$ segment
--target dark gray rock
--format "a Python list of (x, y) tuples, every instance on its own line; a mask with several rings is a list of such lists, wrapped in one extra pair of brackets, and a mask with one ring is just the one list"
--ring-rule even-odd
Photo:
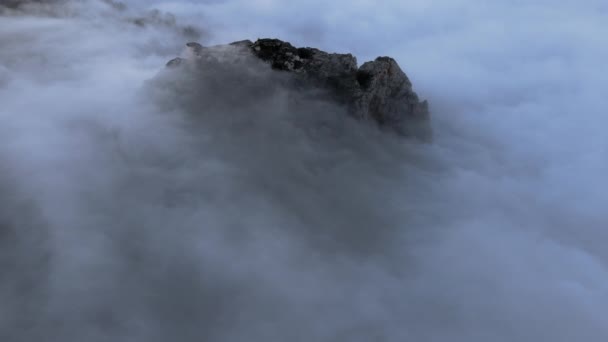
[(28, 6), (29, 5), (33, 5), (56, 4), (66, 2), (63, 0), (3, 0), (1, 1), (0, 2), (0, 6), (3, 6), (8, 8), (15, 9), (22, 7)]
[[(301, 86), (311, 86), (318, 89), (324, 89), (329, 93), (332, 100), (346, 107), (351, 115), (357, 119), (374, 122), (383, 129), (391, 130), (403, 135), (416, 137), (428, 141), (431, 137), (428, 105), (426, 101), (421, 101), (413, 90), (411, 82), (395, 60), (389, 57), (379, 57), (358, 67), (356, 58), (350, 54), (329, 53), (313, 48), (299, 48), (277, 39), (260, 39), (255, 42), (244, 40), (225, 45), (205, 47), (197, 43), (188, 43), (187, 47), (192, 60), (197, 60), (227, 63), (234, 63), (253, 56), (269, 64), (272, 69), (292, 74)], [(184, 59), (175, 59), (166, 64), (171, 67), (183, 65)]]
[(176, 67), (180, 65), (185, 61), (183, 58), (178, 57), (176, 58), (175, 58), (166, 63), (166, 66), (169, 67)]

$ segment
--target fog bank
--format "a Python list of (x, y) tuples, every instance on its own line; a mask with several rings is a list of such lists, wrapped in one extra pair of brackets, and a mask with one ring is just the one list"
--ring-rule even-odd
[[(604, 341), (608, 335), (605, 308), (608, 304), (606, 185), (608, 141), (604, 133), (606, 101), (606, 7), (601, 1), (551, 3), (544, 1), (487, 4), (476, 1), (386, 2), (307, 2), (285, 6), (276, 1), (222, 1), (120, 2), (114, 1), (33, 1), (3, 10), (0, 19), (0, 321), (0, 341), (390, 341)], [(353, 52), (361, 62), (384, 54), (396, 58), (432, 111), (434, 138), (432, 145), (405, 140), (349, 118), (342, 109), (311, 90), (298, 92), (286, 86), (285, 76), (252, 61), (237, 68), (167, 71), (164, 65), (194, 39), (205, 45), (268, 36), (338, 52)]]

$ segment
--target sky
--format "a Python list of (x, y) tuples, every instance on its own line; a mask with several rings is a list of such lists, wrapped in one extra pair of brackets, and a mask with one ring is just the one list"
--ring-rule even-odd
[[(603, 1), (335, 1), (125, 1), (124, 8), (115, 1), (35, 1), (0, 14), (0, 258), (0, 341), (285, 341), (605, 341), (608, 337), (608, 218), (606, 214), (608, 159), (607, 115), (608, 5)], [(421, 98), (429, 101), (433, 131), (432, 144), (397, 138), (346, 117), (341, 107), (286, 89), (275, 72), (250, 66), (187, 73), (164, 70), (165, 62), (184, 53), (185, 43), (194, 40), (209, 45), (274, 36), (297, 45), (356, 55), (359, 64), (385, 54), (397, 60)], [(293, 98), (305, 105), (292, 107)]]

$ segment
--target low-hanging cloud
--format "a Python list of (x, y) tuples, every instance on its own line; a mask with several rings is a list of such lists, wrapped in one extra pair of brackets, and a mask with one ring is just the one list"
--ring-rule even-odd
[[(481, 4), (475, 1), (446, 1), (330, 4), (313, 2), (285, 7), (274, 1), (143, 2), (75, 1), (3, 11), (0, 24), (0, 174), (0, 341), (283, 341), (574, 341), (604, 341), (608, 335), (605, 316), (608, 299), (606, 194), (603, 188), (608, 142), (603, 134), (606, 45), (601, 43), (606, 12), (599, 0), (583, 7), (568, 1), (553, 5), (542, 2)], [(200, 68), (164, 69), (164, 63), (180, 52), (189, 38), (181, 28), (196, 26), (203, 44), (276, 35), (297, 43), (357, 54), (361, 60), (390, 54), (400, 62), (422, 97), (430, 99), (435, 140), (429, 145), (401, 139), (346, 117), (344, 110), (313, 90), (293, 91), (287, 78), (253, 59), (237, 65), (221, 63)]]

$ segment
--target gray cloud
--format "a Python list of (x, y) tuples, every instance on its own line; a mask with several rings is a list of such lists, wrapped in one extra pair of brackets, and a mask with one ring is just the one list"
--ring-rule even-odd
[[(0, 17), (0, 106), (0, 264), (3, 270), (0, 288), (0, 339), (4, 341), (200, 341), (265, 341), (270, 340), (373, 341), (604, 341), (608, 333), (604, 319), (608, 297), (604, 176), (608, 143), (603, 132), (606, 82), (605, 5), (601, 2), (501, 2), (490, 4), (473, 1), (307, 3), (287, 6), (276, 1), (151, 2), (133, 1), (121, 12), (104, 3), (80, 2), (68, 4), (76, 15), (49, 17), (38, 12)], [(432, 108), (435, 140), (431, 146), (401, 140), (345, 118), (340, 108), (307, 91), (294, 92), (284, 85), (289, 81), (253, 62), (225, 70), (221, 64), (200, 69), (162, 70), (164, 63), (181, 50), (187, 38), (162, 20), (171, 12), (179, 25), (197, 24), (209, 31), (207, 44), (268, 35), (340, 52), (354, 52), (360, 61), (383, 55), (394, 55)], [(145, 17), (154, 12), (161, 22), (134, 26), (130, 18)]]

